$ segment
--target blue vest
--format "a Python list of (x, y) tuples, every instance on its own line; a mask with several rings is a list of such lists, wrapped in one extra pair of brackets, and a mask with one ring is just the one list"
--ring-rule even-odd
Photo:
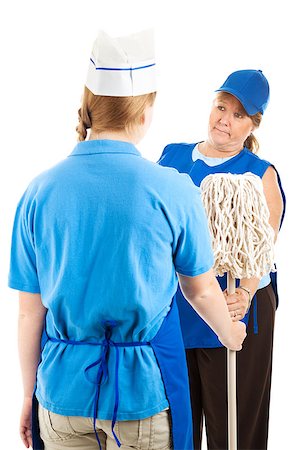
[[(196, 143), (191, 144), (179, 143), (166, 146), (159, 160), (159, 164), (165, 166), (174, 167), (180, 172), (189, 174), (195, 185), (199, 186), (204, 178), (209, 174), (224, 173), (242, 174), (246, 172), (250, 172), (262, 178), (266, 170), (272, 164), (267, 161), (261, 159), (250, 151), (245, 147), (240, 153), (223, 163), (214, 167), (209, 166), (203, 161), (198, 159), (194, 162), (192, 159), (192, 153)], [(184, 298), (179, 287), (175, 296), (178, 306), (184, 342), (186, 348), (214, 348), (222, 346), (217, 336), (206, 323), (194, 310)], [(253, 306), (243, 320), (247, 326), (249, 319), (249, 314), (253, 309), (254, 319), (254, 331), (258, 333), (257, 318), (256, 296), (255, 295), (252, 302)], [(271, 280), (278, 304), (277, 283), (277, 272), (271, 274)], [(217, 277), (222, 290), (226, 289), (226, 274), (222, 277)], [(281, 185), (280, 179), (278, 175), (278, 180), (282, 195), (285, 205), (285, 197)], [(237, 287), (239, 284), (239, 280), (237, 280)]]

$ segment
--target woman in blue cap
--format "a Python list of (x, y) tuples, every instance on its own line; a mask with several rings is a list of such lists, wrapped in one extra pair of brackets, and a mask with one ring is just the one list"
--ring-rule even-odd
[[(159, 162), (163, 166), (175, 167), (179, 171), (189, 175), (197, 187), (207, 175), (215, 173), (231, 173), (240, 174), (251, 172), (262, 178), (266, 198), (270, 213), (270, 222), (277, 236), (283, 217), (285, 200), (277, 171), (271, 163), (260, 158), (255, 154), (258, 150), (258, 142), (253, 133), (259, 126), (269, 100), (269, 83), (260, 70), (240, 70), (231, 74), (217, 92), (210, 113), (207, 140), (189, 144), (170, 144), (164, 150)], [(227, 300), (229, 312), (234, 321), (243, 321), (248, 325), (246, 343), (237, 358), (238, 408), (238, 449), (267, 449), (269, 407), (271, 378), (274, 318), (277, 301), (276, 279), (272, 273), (259, 280), (255, 278), (238, 280), (239, 287), (233, 295), (226, 295), (226, 276), (217, 278)], [(188, 364), (193, 415), (195, 449), (201, 449), (203, 414), (205, 419), (208, 445), (208, 449), (221, 450), (227, 449), (226, 363), (226, 352), (215, 333), (193, 310), (186, 302), (179, 287), (176, 294)]]
[[(153, 37), (148, 31), (134, 35), (113, 39), (101, 32), (93, 49), (77, 129), (80, 141), (67, 159), (40, 175), (31, 182), (18, 205), (13, 232), (9, 286), (20, 291), (19, 343), (24, 389), (24, 406), (21, 414), (20, 433), (26, 447), (49, 450), (75, 449), (124, 449), (157, 450), (161, 449), (192, 450), (192, 423), (186, 363), (176, 303), (172, 301), (179, 277), (184, 295), (213, 328), (223, 344), (240, 351), (246, 326), (231, 320), (222, 292), (211, 270), (213, 261), (205, 215), (199, 199), (199, 191), (187, 176), (145, 160), (135, 146), (144, 136), (150, 124), (155, 96)], [(41, 334), (44, 328), (44, 338), (40, 357)]]

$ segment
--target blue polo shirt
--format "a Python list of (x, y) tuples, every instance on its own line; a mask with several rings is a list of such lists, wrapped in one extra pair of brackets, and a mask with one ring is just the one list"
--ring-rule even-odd
[[(209, 270), (213, 264), (209, 233), (198, 189), (187, 175), (179, 174), (175, 169), (162, 167), (144, 159), (132, 144), (120, 141), (94, 140), (79, 143), (70, 156), (32, 181), (18, 205), (13, 232), (9, 286), (17, 290), (41, 294), (43, 303), (48, 310), (46, 317), (46, 330), (51, 339), (98, 342), (104, 339), (103, 320), (114, 320), (117, 325), (112, 331), (111, 339), (116, 342), (149, 341), (155, 336), (168, 312), (177, 288), (177, 272), (189, 276), (196, 276)], [(37, 397), (42, 406), (58, 414), (92, 417), (97, 367), (85, 369), (99, 359), (98, 346), (71, 345), (48, 341), (43, 350), (37, 376)], [(133, 420), (148, 417), (159, 412), (168, 406), (162, 379), (152, 348), (148, 346), (119, 347), (119, 394), (118, 420)], [(114, 373), (116, 353), (112, 348), (108, 361), (108, 377), (100, 389), (97, 418), (111, 419), (113, 414), (115, 387)]]

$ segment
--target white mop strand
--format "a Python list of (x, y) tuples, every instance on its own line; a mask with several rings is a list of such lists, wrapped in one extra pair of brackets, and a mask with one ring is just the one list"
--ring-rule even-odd
[(221, 173), (207, 176), (201, 183), (202, 200), (207, 213), (209, 226), (212, 237), (215, 261), (214, 266), (215, 273), (220, 276), (227, 272), (234, 278), (249, 278), (253, 276), (260, 278), (274, 269), (274, 231), (269, 222), (269, 211), (264, 194), (262, 182), (259, 177), (251, 173), (241, 175)]

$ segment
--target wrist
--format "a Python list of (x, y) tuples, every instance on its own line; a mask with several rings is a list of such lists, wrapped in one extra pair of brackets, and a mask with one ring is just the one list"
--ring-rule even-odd
[(248, 297), (248, 303), (246, 313), (247, 314), (251, 306), (252, 296), (251, 290), (247, 287), (245, 286), (241, 286), (240, 284), (239, 288), (245, 292), (247, 293)]
[(33, 391), (31, 395), (26, 393), (26, 394), (23, 395), (23, 401), (26, 402), (32, 401), (33, 395)]
[(222, 345), (228, 348), (230, 347), (231, 342), (234, 331), (235, 324), (234, 323), (230, 317), (229, 320), (227, 324), (222, 329), (221, 333), (218, 334), (218, 338)]

